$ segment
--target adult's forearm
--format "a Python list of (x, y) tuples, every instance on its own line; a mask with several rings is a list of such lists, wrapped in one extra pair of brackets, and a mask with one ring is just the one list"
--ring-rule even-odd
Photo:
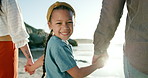
[(27, 59), (32, 59), (32, 55), (29, 47), (27, 43), (26, 45), (20, 48), (23, 53)]

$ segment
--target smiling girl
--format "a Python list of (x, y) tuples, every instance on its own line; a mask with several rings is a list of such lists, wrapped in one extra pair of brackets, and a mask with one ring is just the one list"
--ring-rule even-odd
[[(27, 71), (29, 72), (33, 71), (39, 67), (43, 64), (43, 66), (45, 66), (43, 70), (45, 75), (45, 69), (46, 71), (46, 78), (82, 78), (90, 74), (98, 68), (102, 67), (102, 64), (99, 64), (97, 63), (101, 61), (101, 59), (98, 59), (98, 61), (89, 66), (80, 68), (77, 65), (75, 60), (74, 59), (72, 51), (72, 47), (67, 41), (71, 35), (72, 35), (73, 31), (75, 12), (73, 8), (68, 4), (64, 2), (57, 2), (52, 5), (51, 6), (48, 10), (47, 17), (48, 25), (51, 30), (50, 35), (49, 33), (49, 38), (47, 42), (47, 44), (46, 51), (44, 55), (46, 57), (41, 57), (36, 61), (34, 65), (30, 66), (26, 66)], [(44, 62), (43, 60), (44, 58)], [(44, 75), (43, 76), (44, 78)]]

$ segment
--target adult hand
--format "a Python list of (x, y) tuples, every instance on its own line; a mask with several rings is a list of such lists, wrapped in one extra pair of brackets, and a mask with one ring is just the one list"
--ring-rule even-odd
[(28, 59), (26, 64), (25, 67), (25, 71), (29, 73), (30, 75), (34, 74), (35, 71), (28, 71), (26, 68), (26, 66), (30, 66), (34, 64), (33, 60), (32, 59)]
[(35, 70), (34, 71), (30, 65), (25, 65), (24, 68), (25, 66), (25, 71), (29, 73), (30, 75), (34, 74)]
[(33, 65), (34, 63), (32, 58), (28, 59), (27, 60), (26, 66), (27, 65)]
[(102, 68), (104, 66), (106, 62), (109, 57), (107, 52), (97, 55), (93, 55), (92, 63), (94, 63), (99, 59), (103, 60), (101, 61), (99, 62), (104, 64), (101, 65), (103, 65)]

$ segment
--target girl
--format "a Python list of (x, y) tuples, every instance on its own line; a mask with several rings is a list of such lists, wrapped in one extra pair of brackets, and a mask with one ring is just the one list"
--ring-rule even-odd
[[(49, 37), (47, 45), (46, 52), (44, 55), (46, 57), (41, 57), (33, 64), (35, 65), (30, 66), (26, 66), (26, 70), (29, 72), (33, 71), (37, 68), (41, 66), (42, 64), (46, 67), (43, 67), (44, 73), (42, 78), (43, 78), (45, 73), (45, 68), (46, 70), (46, 78), (82, 78), (90, 74), (98, 68), (102, 67), (102, 65), (96, 62), (89, 66), (81, 68), (78, 67), (72, 53), (72, 49), (71, 45), (67, 41), (73, 32), (73, 22), (75, 14), (75, 12), (73, 8), (68, 4), (64, 2), (55, 2), (48, 10), (47, 17), (48, 25), (51, 30), (51, 32), (49, 35)], [(99, 59), (98, 62), (101, 62), (101, 59)], [(44, 63), (43, 63), (43, 59), (45, 58)]]
[(32, 66), (33, 62), (32, 56), (28, 45), (28, 39), (29, 35), (27, 33), (25, 29), (25, 27), (19, 7), (16, 1), (17, 0), (0, 0), (0, 78), (17, 78), (18, 76), (18, 49), (16, 48), (20, 48), (26, 57), (27, 59), (27, 64)]

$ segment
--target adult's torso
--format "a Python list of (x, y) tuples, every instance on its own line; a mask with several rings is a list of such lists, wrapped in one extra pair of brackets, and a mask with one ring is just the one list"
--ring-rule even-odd
[(148, 74), (148, 66), (147, 68), (148, 64), (148, 21), (147, 23), (148, 19), (148, 8), (147, 10), (148, 4), (147, 5), (148, 1), (148, 0), (127, 0), (127, 9), (128, 11), (127, 20), (125, 34), (125, 39), (124, 52), (128, 59), (131, 64), (137, 69), (143, 72)]

